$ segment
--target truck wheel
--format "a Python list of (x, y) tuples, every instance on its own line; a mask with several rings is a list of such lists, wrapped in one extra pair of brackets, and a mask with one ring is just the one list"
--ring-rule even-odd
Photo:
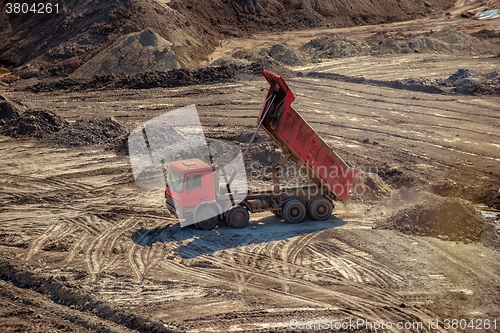
[(293, 199), (286, 202), (283, 207), (282, 214), (283, 217), (286, 222), (291, 223), (299, 223), (303, 221), (306, 215), (306, 208), (304, 204), (300, 201), (296, 199)]
[(310, 200), (308, 204), (308, 211), (311, 217), (315, 220), (327, 220), (332, 215), (333, 209), (333, 205), (331, 201), (324, 197), (319, 196)]
[(233, 228), (244, 228), (249, 222), (249, 213), (247, 209), (241, 206), (236, 206), (229, 210), (228, 214), (227, 215), (227, 223)]
[(203, 230), (211, 230), (215, 228), (215, 227), (218, 223), (218, 218), (217, 213), (213, 208), (206, 206), (208, 207), (201, 207), (196, 213), (196, 220), (201, 221), (197, 223), (195, 223), (195, 227), (198, 229)]

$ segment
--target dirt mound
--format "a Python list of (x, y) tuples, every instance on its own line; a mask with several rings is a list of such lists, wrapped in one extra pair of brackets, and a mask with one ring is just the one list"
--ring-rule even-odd
[(92, 146), (99, 145), (108, 145), (114, 143), (117, 139), (119, 137), (127, 133), (126, 129), (112, 117), (108, 118), (101, 118), (79, 119), (75, 122), (66, 126), (59, 131), (47, 137), (47, 140), (53, 144), (68, 147)]
[(371, 47), (371, 54), (376, 55), (392, 53), (436, 53), (472, 55), (494, 54), (498, 51), (497, 47), (493, 44), (457, 30), (452, 27), (448, 26), (439, 31), (423, 34), (412, 37), (408, 36), (403, 33), (398, 33), (391, 35), (386, 32), (378, 33), (367, 39)]
[(487, 94), (500, 95), (500, 74), (497, 72), (492, 72), (485, 74), (479, 73), (465, 69), (460, 69), (444, 81), (444, 84), (452, 87), (452, 91), (457, 93), (469, 95), (476, 95)]
[(321, 58), (341, 58), (369, 54), (370, 49), (367, 43), (340, 35), (332, 35), (311, 40), (311, 41), (301, 47), (300, 50), (309, 54), (312, 56), (314, 62), (314, 57)]
[(264, 50), (265, 54), (274, 59), (286, 65), (292, 65), (290, 66), (300, 65), (304, 63), (303, 56), (300, 51), (290, 48), (282, 44), (275, 44), (268, 50)]
[(246, 59), (230, 57), (223, 57), (225, 58), (220, 58), (214, 61), (209, 65), (212, 66), (219, 67), (235, 65), (236, 66), (243, 66), (250, 65), (251, 63), (252, 62)]
[(33, 110), (31, 111), (27, 111), (18, 116), (6, 121), (4, 125), (1, 128), (1, 133), (13, 137), (33, 137), (40, 138), (44, 136), (58, 131), (68, 124), (65, 119), (49, 111), (37, 110)]
[(430, 191), (435, 194), (447, 197), (457, 197), (476, 203), (484, 204), (495, 209), (500, 210), (500, 188), (498, 187), (499, 181), (493, 178), (485, 183), (478, 182), (474, 182), (471, 184), (465, 184), (462, 182), (456, 182), (450, 179), (443, 180), (430, 186)]
[(441, 90), (442, 92), (453, 93), (468, 95), (500, 95), (500, 75), (497, 71), (484, 74), (466, 69), (460, 69), (455, 73), (445, 79), (408, 78), (402, 80), (403, 84), (419, 87), (426, 87)]
[(186, 53), (184, 46), (173, 44), (160, 36), (153, 30), (149, 28), (140, 32), (128, 34), (119, 39), (113, 44), (76, 70), (71, 76), (78, 78), (91, 78), (96, 75), (111, 74), (128, 74), (158, 71), (164, 71), (176, 68), (185, 68), (190, 67), (191, 61)]
[(483, 29), (479, 31), (471, 34), (473, 36), (480, 39), (487, 40), (491, 42), (499, 44), (500, 42), (500, 32), (498, 31), (486, 29)]
[(393, 189), (376, 174), (369, 172), (365, 172), (361, 174), (361, 177), (364, 187), (363, 186), (364, 191), (360, 199), (364, 201), (368, 200), (369, 201), (373, 201), (381, 199), (386, 197), (391, 196), (395, 193), (395, 190)]
[(4, 99), (0, 95), (0, 124), (2, 123), (4, 119), (8, 119), (17, 118), (19, 115), (19, 111), (15, 105)]
[(500, 250), (500, 213), (496, 219), (487, 219), (483, 226), (483, 230), (481, 234), (479, 239), (483, 244), (494, 247)]
[(475, 209), (473, 205), (469, 202), (458, 198), (448, 198), (440, 197), (429, 193), (421, 197), (407, 208), (399, 211), (386, 220), (378, 222), (376, 228), (387, 229), (393, 229), (406, 234), (436, 237), (444, 240), (477, 241), (482, 231), (484, 220), (481, 213)]
[(191, 20), (168, 5), (168, 1), (142, 0), (98, 1), (72, 0), (59, 4), (59, 15), (33, 15), (26, 21), (25, 14), (11, 15), (0, 11), (0, 24), (4, 29), (0, 29), (0, 62), (8, 68), (17, 67), (13, 72), (23, 78), (45, 75), (64, 75), (72, 72), (121, 37), (131, 33), (141, 31), (149, 27), (170, 42), (189, 46), (186, 51), (189, 57), (197, 61), (203, 60), (216, 43), (216, 32), (208, 26), (203, 26), (193, 19)]
[(163, 87), (167, 88), (210, 83), (226, 82), (236, 79), (246, 79), (261, 75), (261, 71), (265, 69), (277, 72), (286, 77), (296, 76), (293, 72), (283, 67), (282, 64), (272, 59), (263, 59), (245, 66), (235, 65), (226, 65), (206, 67), (193, 70), (183, 69), (176, 69), (164, 72), (156, 72), (138, 73), (130, 75), (100, 75), (96, 76), (92, 79), (84, 79), (66, 78), (53, 81), (43, 81), (31, 86), (26, 87), (26, 90), (37, 93), (40, 92), (48, 92), (64, 90), (71, 91), (82, 91), (90, 89), (115, 89), (119, 88), (132, 89), (146, 89), (158, 87)]
[(22, 78), (26, 78), (44, 75), (65, 75), (72, 72), (124, 35), (143, 30), (149, 27), (168, 41), (185, 45), (188, 56), (196, 61), (203, 61), (213, 50), (219, 38), (226, 36), (244, 36), (256, 32), (291, 30), (323, 26), (348, 26), (408, 20), (413, 18), (426, 16), (449, 8), (455, 2), (451, 0), (432, 2), (424, 0), (403, 1), (404, 5), (398, 0), (348, 0), (341, 2), (334, 0), (317, 1), (303, 0), (238, 0), (234, 1), (218, 0), (174, 0), (170, 1), (138, 0), (103, 1), (72, 0), (59, 5), (60, 15), (33, 15), (28, 21), (22, 17), (26, 14), (13, 15), (0, 11), (0, 25), (5, 28), (0, 31), (0, 62), (10, 69), (15, 67), (14, 74)]

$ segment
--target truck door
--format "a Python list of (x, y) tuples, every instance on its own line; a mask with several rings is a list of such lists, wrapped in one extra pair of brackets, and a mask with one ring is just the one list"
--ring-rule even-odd
[(199, 203), (206, 200), (205, 196), (205, 192), (203, 188), (202, 178), (202, 174), (187, 174), (186, 177), (186, 194), (185, 199), (186, 207), (195, 207)]

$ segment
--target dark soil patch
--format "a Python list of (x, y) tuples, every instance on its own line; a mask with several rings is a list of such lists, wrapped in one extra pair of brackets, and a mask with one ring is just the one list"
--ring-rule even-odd
[(483, 39), (494, 40), (500, 41), (500, 32), (498, 31), (486, 29), (483, 29), (479, 31), (474, 33), (471, 33), (471, 35), (477, 38)]
[(500, 189), (497, 184), (499, 183), (472, 185), (466, 185), (457, 183), (451, 180), (444, 180), (444, 181), (434, 184), (430, 188), (431, 192), (438, 195), (448, 197), (459, 197), (471, 201), (471, 202), (484, 204), (496, 209), (500, 209)]
[(16, 106), (9, 102), (1, 98), (4, 98), (0, 96), (0, 121), (4, 119), (10, 119), (15, 118), (19, 116), (19, 111)]
[(381, 179), (391, 186), (396, 189), (406, 188), (410, 188), (415, 187), (419, 185), (422, 185), (422, 181), (415, 178), (409, 175), (403, 170), (398, 167), (394, 166), (383, 166), (378, 170), (378, 174)]
[(112, 117), (110, 118), (100, 118), (78, 119), (75, 123), (68, 125), (59, 131), (47, 137), (47, 141), (53, 144), (68, 147), (94, 146), (99, 145), (103, 146), (108, 145), (116, 141), (117, 138), (127, 133), (126, 129)]
[(403, 233), (412, 235), (436, 237), (444, 240), (463, 241), (477, 241), (483, 229), (484, 219), (481, 213), (475, 209), (473, 205), (469, 202), (458, 198), (446, 198), (437, 196), (430, 193), (421, 197), (407, 208), (401, 210), (391, 216), (386, 220), (378, 222), (376, 227), (382, 229), (391, 229), (399, 231)]
[(55, 133), (67, 125), (67, 122), (61, 117), (49, 111), (39, 110), (34, 110), (25, 112), (18, 116), (6, 121), (0, 130), (2, 134), (16, 138), (21, 137), (33, 137), (40, 138), (48, 134)]
[(295, 76), (292, 71), (285, 69), (281, 64), (274, 60), (270, 59), (263, 59), (248, 65), (240, 65), (232, 64), (223, 66), (199, 68), (195, 70), (181, 69), (174, 69), (169, 71), (140, 73), (129, 75), (100, 75), (96, 76), (92, 79), (78, 79), (66, 78), (55, 81), (41, 82), (37, 84), (26, 88), (29, 91), (36, 93), (58, 91), (62, 90), (71, 91), (82, 91), (92, 89), (116, 89), (120, 88), (129, 89), (146, 89), (159, 87), (168, 88), (193, 85), (226, 82), (239, 79), (247, 79), (256, 77), (261, 75), (261, 71), (265, 69), (291, 76)]

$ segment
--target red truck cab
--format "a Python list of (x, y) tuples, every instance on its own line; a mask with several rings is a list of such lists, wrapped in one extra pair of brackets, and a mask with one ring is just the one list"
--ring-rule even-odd
[(165, 197), (167, 206), (170, 212), (175, 215), (181, 220), (186, 218), (186, 215), (194, 213), (194, 209), (200, 202), (206, 202), (215, 201), (216, 195), (214, 177), (214, 168), (206, 163), (196, 158), (183, 160), (170, 163), (167, 172), (167, 186), (165, 190)]

